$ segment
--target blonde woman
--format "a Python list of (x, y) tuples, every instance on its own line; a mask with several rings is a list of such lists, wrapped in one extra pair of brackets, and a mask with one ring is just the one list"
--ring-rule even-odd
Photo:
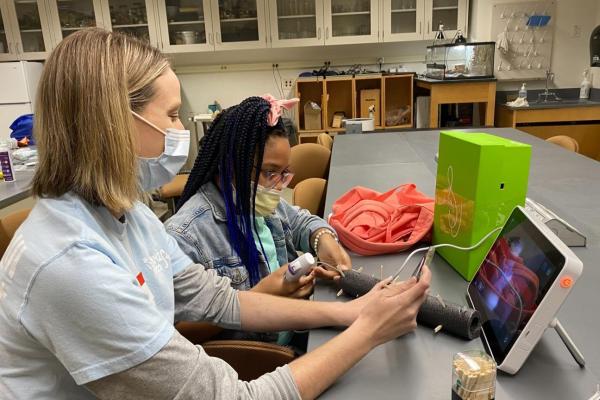
[[(237, 399), (314, 398), (373, 347), (415, 328), (415, 317), (427, 289), (430, 274), (426, 272), (420, 282), (380, 285), (363, 298), (347, 303), (316, 303), (250, 292), (236, 292), (227, 280), (191, 262), (167, 233), (158, 219), (137, 200), (140, 187), (147, 190), (169, 181), (185, 159), (189, 136), (179, 120), (180, 92), (178, 80), (160, 52), (146, 44), (120, 34), (94, 29), (71, 34), (49, 56), (40, 82), (35, 127), (40, 160), (32, 188), (39, 201), (14, 238), (0, 264), (0, 388), (1, 398), (32, 399), (83, 399), (97, 397), (105, 399)], [(185, 340), (173, 327), (174, 320), (210, 321), (228, 328), (271, 331), (333, 325), (350, 326), (329, 343), (284, 367), (251, 382), (238, 381), (235, 371), (221, 360), (208, 357), (202, 349)]]

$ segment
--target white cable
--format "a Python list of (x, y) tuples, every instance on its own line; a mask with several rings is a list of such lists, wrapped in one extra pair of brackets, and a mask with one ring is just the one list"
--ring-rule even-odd
[(516, 332), (518, 330), (521, 323), (521, 320), (523, 312), (523, 308), (524, 308), (522, 299), (519, 293), (513, 285), (511, 281), (506, 275), (504, 271), (497, 265), (491, 261), (485, 260), (499, 271), (501, 275), (507, 283), (515, 295), (519, 302), (519, 315), (515, 329)]
[(283, 86), (283, 82), (278, 65), (277, 64), (276, 69), (277, 73), (279, 77), (279, 88), (281, 96), (281, 99), (283, 99), (287, 98), (285, 94), (285, 91)]
[(318, 261), (316, 265), (319, 266), (320, 266), (333, 269), (334, 270), (339, 273), (342, 277), (345, 277), (345, 275), (342, 269), (338, 267), (332, 265), (322, 261)]
[(276, 77), (275, 72), (276, 68), (274, 63), (272, 66), (272, 72), (275, 85), (279, 95), (282, 100), (284, 98), (281, 87), (282, 85), (280, 80), (279, 83)]
[(415, 250), (406, 258), (404, 262), (394, 275), (392, 281), (396, 279), (402, 272), (413, 255), (417, 253), (429, 250), (431, 248), (450, 247), (459, 250), (467, 251), (472, 250), (478, 247), (482, 244), (493, 234), (498, 231), (502, 229), (502, 227), (497, 227), (484, 236), (479, 242), (472, 246), (468, 247), (461, 247), (456, 245), (450, 244), (440, 244), (421, 248)]

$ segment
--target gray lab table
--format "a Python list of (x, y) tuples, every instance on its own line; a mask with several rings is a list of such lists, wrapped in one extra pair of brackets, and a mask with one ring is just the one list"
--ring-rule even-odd
[(34, 173), (34, 169), (29, 168), (29, 169), (21, 171), (15, 171), (15, 182), (0, 182), (0, 209), (24, 199), (30, 196), (31, 181), (32, 181)]
[[(528, 196), (549, 207), (587, 235), (589, 247), (573, 249), (584, 264), (584, 273), (559, 313), (559, 318), (586, 358), (587, 368), (580, 369), (553, 330), (547, 330), (519, 373), (515, 377), (500, 373), (498, 377), (496, 399), (589, 399), (600, 382), (600, 301), (598, 295), (600, 282), (600, 163), (573, 153), (511, 128), (481, 128), (473, 131), (483, 131), (533, 145)], [(450, 399), (451, 383), (451, 362), (453, 354), (460, 351), (483, 348), (480, 339), (465, 341), (442, 333), (435, 335), (427, 327), (418, 327), (417, 331), (376, 348), (324, 393), (322, 399)], [(414, 182), (422, 192), (430, 196), (434, 194), (436, 170), (434, 156), (437, 151), (439, 134), (438, 130), (337, 136), (334, 143), (325, 210), (329, 213), (333, 202), (351, 187), (360, 185), (383, 191), (403, 183)], [(432, 293), (439, 293), (449, 301), (464, 304), (467, 283), (437, 255), (432, 264)], [(353, 267), (364, 266), (367, 272), (379, 275), (379, 266), (384, 265), (384, 276), (390, 276), (408, 254), (367, 257), (352, 255)], [(334, 329), (318, 329), (310, 332), (308, 346), (310, 351), (340, 332)], [(319, 283), (315, 291), (315, 300), (334, 301), (337, 289), (326, 283)], [(408, 276), (413, 268), (412, 263), (404, 272), (404, 277)]]

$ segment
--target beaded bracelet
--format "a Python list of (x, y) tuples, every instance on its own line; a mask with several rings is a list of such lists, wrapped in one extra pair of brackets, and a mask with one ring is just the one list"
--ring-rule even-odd
[(317, 253), (318, 255), (318, 245), (320, 238), (323, 234), (327, 234), (331, 235), (339, 244), (339, 240), (336, 233), (334, 231), (327, 229), (321, 229), (315, 236), (313, 243), (313, 249), (316, 255)]

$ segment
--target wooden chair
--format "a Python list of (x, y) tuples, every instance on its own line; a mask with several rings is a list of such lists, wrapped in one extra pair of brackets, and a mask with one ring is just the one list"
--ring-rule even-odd
[(560, 146), (566, 149), (574, 152), (579, 153), (579, 145), (576, 139), (565, 135), (557, 135), (546, 139), (546, 141)]
[(321, 178), (308, 178), (298, 183), (294, 188), (292, 200), (293, 204), (310, 211), (312, 215), (317, 215), (323, 217), (325, 201), (325, 196), (327, 181)]
[(328, 174), (331, 151), (323, 146), (315, 143), (305, 143), (292, 147), (291, 152), (290, 166), (295, 175), (289, 185), (290, 188), (294, 188), (297, 183), (309, 178), (319, 178), (326, 179)]
[(333, 139), (329, 134), (325, 133), (322, 133), (318, 135), (317, 139), (317, 143), (325, 147), (329, 150), (331, 151), (332, 149), (333, 143)]
[(14, 212), (6, 216), (0, 220), (0, 258), (3, 256), (14, 234), (19, 227), (27, 217), (32, 210), (29, 208)]
[(194, 344), (201, 345), (208, 355), (222, 359), (234, 368), (238, 374), (240, 379), (247, 381), (253, 380), (280, 367), (293, 361), (295, 357), (293, 350), (276, 344), (245, 340), (209, 340), (223, 329), (206, 322), (196, 322), (180, 321), (175, 326), (179, 333)]
[(273, 371), (279, 367), (289, 363), (294, 360), (294, 352), (288, 348), (274, 344), (254, 341), (222, 340), (216, 340), (205, 342), (202, 346), (208, 355), (222, 359), (235, 369), (240, 379), (246, 381), (250, 381), (256, 379), (265, 374)]

